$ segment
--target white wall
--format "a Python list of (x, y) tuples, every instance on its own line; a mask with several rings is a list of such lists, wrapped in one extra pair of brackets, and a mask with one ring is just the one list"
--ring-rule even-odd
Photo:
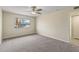
[(1, 45), (2, 37), (2, 10), (0, 8), (0, 43)]
[[(36, 30), (35, 25), (35, 19), (33, 18), (22, 15), (20, 15), (8, 12), (3, 12), (3, 39), (6, 38), (8, 38), (18, 36), (30, 34), (35, 33), (35, 28)], [(24, 28), (18, 29), (14, 28), (15, 24), (16, 17), (22, 18), (20, 17), (24, 18), (22, 17), (26, 18), (31, 19), (31, 23), (30, 27), (26, 28)]]
[(57, 40), (61, 40), (67, 42), (69, 42), (70, 36), (70, 15), (69, 14), (71, 10), (66, 10), (62, 11), (52, 12), (50, 13), (45, 15), (45, 14), (40, 16), (40, 17), (37, 18), (37, 30), (38, 34), (46, 36), (57, 39)]

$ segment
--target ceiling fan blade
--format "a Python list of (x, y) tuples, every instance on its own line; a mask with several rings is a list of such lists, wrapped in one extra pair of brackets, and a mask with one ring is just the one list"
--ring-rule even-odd
[(74, 9), (79, 9), (79, 6), (75, 6), (77, 7), (74, 7)]
[(42, 11), (42, 9), (38, 9), (35, 11)]
[(36, 12), (38, 14), (42, 14), (40, 12)]

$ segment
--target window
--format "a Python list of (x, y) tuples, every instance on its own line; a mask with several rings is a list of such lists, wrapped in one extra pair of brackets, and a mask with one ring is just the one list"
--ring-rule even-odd
[(16, 18), (16, 23), (15, 28), (21, 28), (30, 27), (30, 20), (25, 18)]

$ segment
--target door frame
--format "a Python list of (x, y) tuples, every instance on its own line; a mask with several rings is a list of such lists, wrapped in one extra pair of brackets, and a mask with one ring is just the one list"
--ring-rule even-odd
[(70, 40), (74, 39), (73, 38), (73, 24), (72, 19), (73, 21), (72, 17), (77, 16), (79, 16), (79, 13), (78, 15), (74, 15), (70, 16)]

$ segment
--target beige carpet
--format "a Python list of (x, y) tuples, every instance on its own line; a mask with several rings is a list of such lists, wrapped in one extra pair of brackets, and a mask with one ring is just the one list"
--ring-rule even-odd
[(72, 52), (79, 51), (79, 47), (77, 46), (72, 45), (68, 43), (63, 42), (55, 39), (53, 39), (39, 35), (29, 35), (31, 36), (21, 37), (13, 39), (4, 40), (4, 41), (0, 46), (0, 51), (3, 52), (71, 52), (74, 51)]
[(73, 44), (79, 46), (79, 39), (72, 39), (71, 42)]

